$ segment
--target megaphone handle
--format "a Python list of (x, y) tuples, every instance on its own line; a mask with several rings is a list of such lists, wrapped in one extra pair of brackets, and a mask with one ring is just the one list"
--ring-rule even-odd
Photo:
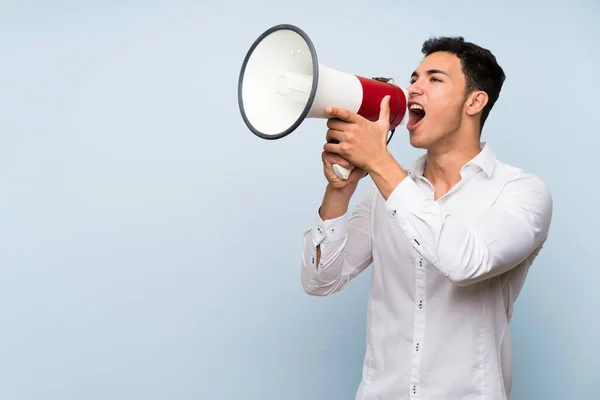
[(335, 174), (339, 179), (344, 180), (348, 179), (351, 170), (345, 168), (337, 164), (333, 164), (333, 170)]

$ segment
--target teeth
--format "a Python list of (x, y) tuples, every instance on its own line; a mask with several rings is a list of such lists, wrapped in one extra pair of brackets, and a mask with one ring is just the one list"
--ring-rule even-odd
[(413, 104), (410, 106), (410, 110), (419, 110), (423, 111), (423, 107), (417, 104)]

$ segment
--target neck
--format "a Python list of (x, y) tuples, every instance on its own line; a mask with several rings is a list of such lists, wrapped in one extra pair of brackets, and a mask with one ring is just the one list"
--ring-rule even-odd
[(428, 149), (424, 173), (424, 177), (428, 179), (436, 189), (436, 191), (440, 196), (461, 180), (460, 170), (465, 164), (476, 156), (481, 151), (479, 137), (478, 136), (470, 136), (474, 139), (466, 140), (461, 140), (456, 143), (447, 143)]

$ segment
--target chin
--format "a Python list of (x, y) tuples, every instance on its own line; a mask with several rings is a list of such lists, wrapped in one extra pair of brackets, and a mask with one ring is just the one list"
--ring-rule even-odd
[(409, 131), (409, 137), (410, 143), (413, 147), (421, 149), (427, 149), (430, 143), (429, 144), (430, 141), (425, 137), (424, 136), (419, 130), (412, 130), (414, 131)]

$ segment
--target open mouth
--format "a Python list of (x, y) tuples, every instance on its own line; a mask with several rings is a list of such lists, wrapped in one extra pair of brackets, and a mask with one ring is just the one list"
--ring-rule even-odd
[(411, 104), (409, 108), (409, 119), (406, 127), (410, 130), (415, 129), (418, 124), (422, 121), (426, 113), (422, 105), (416, 104)]

